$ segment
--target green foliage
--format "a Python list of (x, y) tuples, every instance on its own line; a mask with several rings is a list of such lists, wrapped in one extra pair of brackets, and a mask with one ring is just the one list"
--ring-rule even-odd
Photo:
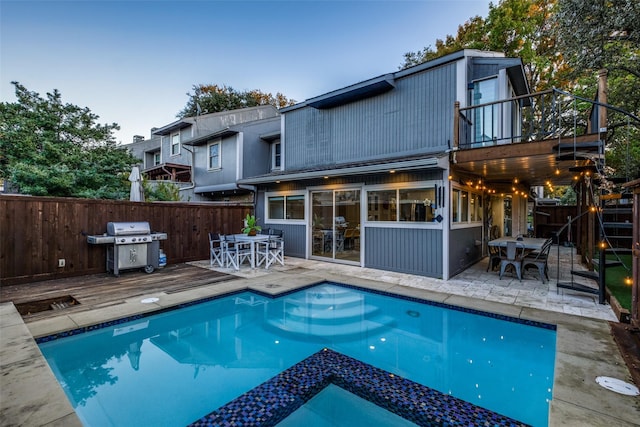
[(101, 125), (97, 123), (99, 117), (88, 109), (62, 102), (61, 94), (56, 90), (43, 98), (37, 93), (29, 91), (18, 82), (14, 82), (17, 103), (0, 103), (0, 177), (17, 188), (20, 193), (41, 196), (49, 196), (118, 199), (128, 199), (129, 188), (128, 174), (132, 164), (138, 163), (126, 150), (117, 147), (112, 132), (120, 128), (115, 123)]
[(255, 216), (256, 215), (252, 215), (248, 214), (247, 215), (244, 220), (245, 222), (245, 227), (242, 228), (242, 232), (245, 234), (249, 234), (250, 232), (254, 231), (258, 232), (261, 231), (261, 226), (257, 225), (257, 220)]
[(179, 187), (175, 184), (170, 182), (156, 181), (150, 184), (147, 180), (143, 180), (143, 185), (145, 197), (145, 201), (151, 202), (152, 201), (180, 201)]
[[(631, 255), (619, 255), (620, 260), (623, 262), (624, 266), (608, 267), (606, 270), (606, 285), (609, 290), (616, 298), (622, 307), (631, 310), (632, 297), (631, 292), (631, 286), (625, 284), (625, 279), (631, 276)], [(612, 254), (607, 254), (607, 259), (612, 260), (617, 260), (616, 256)]]
[(287, 99), (287, 97), (279, 92), (275, 95), (268, 93), (264, 93), (259, 90), (252, 90), (239, 92), (231, 87), (224, 85), (220, 86), (213, 84), (203, 85), (203, 84), (193, 86), (193, 93), (187, 93), (189, 99), (184, 109), (179, 112), (177, 116), (180, 118), (231, 110), (264, 105), (272, 105), (277, 108), (293, 105), (296, 101)]
[(463, 49), (475, 49), (501, 52), (510, 57), (518, 57), (522, 59), (527, 76), (534, 91), (542, 90), (560, 84), (567, 71), (566, 65), (560, 56), (556, 54), (554, 35), (550, 32), (552, 15), (556, 0), (501, 0), (498, 5), (490, 4), (489, 14), (486, 19), (478, 16), (473, 17), (458, 27), (458, 31), (455, 37), (449, 35), (443, 40), (438, 39), (435, 44), (436, 48), (426, 47), (422, 51), (405, 53), (405, 61), (400, 68), (406, 68)]

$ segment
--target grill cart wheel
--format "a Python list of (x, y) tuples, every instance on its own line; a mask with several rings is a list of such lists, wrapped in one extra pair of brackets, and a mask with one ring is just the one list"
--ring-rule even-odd
[(144, 269), (145, 273), (150, 274), (154, 272), (155, 268), (153, 265), (146, 265)]

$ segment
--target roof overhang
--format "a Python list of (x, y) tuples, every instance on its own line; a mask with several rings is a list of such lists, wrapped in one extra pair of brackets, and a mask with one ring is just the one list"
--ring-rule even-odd
[(241, 188), (235, 183), (229, 183), (225, 184), (214, 185), (202, 186), (196, 186), (193, 191), (198, 194), (203, 193), (211, 193), (229, 191), (241, 190), (245, 191), (246, 190)]
[(164, 163), (146, 169), (142, 171), (150, 180), (167, 180), (179, 182), (191, 182), (191, 166), (187, 165), (171, 163)]
[(323, 109), (332, 108), (341, 105), (375, 96), (389, 91), (395, 87), (395, 83), (393, 74), (387, 74), (382, 76), (372, 79), (334, 91), (328, 93), (308, 100), (306, 105), (319, 109)]
[(286, 181), (297, 181), (318, 179), (327, 177), (331, 177), (351, 175), (363, 175), (379, 173), (384, 173), (425, 169), (432, 169), (436, 168), (445, 169), (448, 167), (448, 157), (435, 157), (401, 160), (369, 164), (337, 166), (331, 168), (274, 173), (257, 177), (248, 178), (238, 181), (242, 184), (263, 184)]
[(281, 138), (281, 132), (279, 131), (259, 135), (259, 138), (267, 142), (273, 142)]
[(194, 146), (203, 145), (209, 141), (213, 139), (223, 138), (237, 134), (239, 132), (229, 127), (217, 130), (217, 131), (190, 139), (183, 142), (183, 145), (187, 145)]
[(165, 126), (157, 129), (153, 133), (153, 135), (168, 135), (174, 132), (190, 126), (194, 123), (181, 119)]

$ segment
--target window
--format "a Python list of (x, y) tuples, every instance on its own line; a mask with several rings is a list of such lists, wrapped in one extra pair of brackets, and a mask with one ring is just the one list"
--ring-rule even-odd
[(208, 168), (209, 170), (213, 169), (217, 169), (221, 168), (220, 149), (220, 140), (212, 143), (208, 145)]
[(181, 134), (177, 133), (171, 135), (171, 154), (172, 156), (180, 154), (180, 135)]
[(154, 152), (153, 154), (153, 158), (152, 163), (153, 161), (153, 166), (156, 166), (160, 164), (161, 162), (161, 156), (160, 152)]
[(278, 142), (273, 143), (271, 147), (272, 147), (272, 170), (280, 170), (281, 168), (281, 145), (280, 141), (276, 141)]
[(291, 195), (279, 195), (267, 196), (267, 218), (270, 220), (304, 220), (305, 202), (305, 196), (301, 194), (293, 194)]
[[(492, 145), (494, 143), (494, 139), (498, 137), (498, 126), (499, 104), (492, 104), (480, 108), (474, 109), (474, 142), (477, 143)], [(472, 105), (477, 105), (490, 103), (496, 101), (497, 97), (497, 77), (474, 82)]]
[(482, 195), (478, 193), (456, 188), (452, 189), (452, 223), (464, 223), (481, 222), (483, 217)]
[(437, 208), (435, 200), (436, 194), (435, 186), (428, 188), (423, 187), (413, 188), (405, 188), (390, 190), (376, 190), (367, 192), (367, 217), (369, 221), (417, 222), (435, 222), (437, 214)]

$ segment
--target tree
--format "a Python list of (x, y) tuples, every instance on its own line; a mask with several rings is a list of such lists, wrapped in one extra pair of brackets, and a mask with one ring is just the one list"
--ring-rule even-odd
[(609, 110), (606, 144), (607, 148), (607, 165), (613, 168), (615, 176), (631, 179), (640, 177), (640, 106), (640, 25), (640, 3), (636, 0), (558, 0), (558, 7), (553, 19), (555, 23), (554, 29), (558, 43), (558, 49), (562, 51), (573, 70), (572, 77), (576, 80), (594, 80), (598, 72), (603, 69), (608, 71), (608, 104), (615, 106), (630, 114), (624, 114), (618, 111)]
[(443, 40), (436, 40), (434, 51), (430, 46), (418, 52), (404, 53), (405, 62), (400, 67), (405, 68), (463, 49), (475, 49), (501, 52), (510, 57), (518, 57), (522, 59), (528, 79), (534, 91), (544, 90), (556, 85), (566, 84), (565, 76), (568, 68), (561, 55), (556, 55), (555, 35), (550, 31), (552, 24), (551, 18), (557, 0), (502, 0), (498, 5), (490, 4), (487, 19), (477, 16), (471, 18), (459, 27), (456, 37), (448, 36)]
[(127, 179), (131, 166), (139, 162), (125, 150), (117, 147), (112, 133), (119, 128), (117, 124), (97, 124), (99, 117), (86, 108), (62, 102), (62, 96), (56, 89), (44, 99), (37, 93), (28, 91), (25, 87), (17, 82), (12, 82), (15, 87), (16, 103), (0, 103), (0, 177), (23, 194), (50, 196), (119, 199), (128, 199), (129, 183)]
[(279, 108), (295, 104), (296, 101), (287, 99), (287, 97), (279, 92), (274, 95), (270, 93), (265, 93), (257, 89), (240, 92), (227, 85), (219, 86), (215, 84), (202, 84), (193, 86), (193, 93), (187, 93), (189, 99), (185, 108), (178, 113), (177, 117), (181, 118), (224, 111), (257, 106), (262, 105), (272, 105)]

